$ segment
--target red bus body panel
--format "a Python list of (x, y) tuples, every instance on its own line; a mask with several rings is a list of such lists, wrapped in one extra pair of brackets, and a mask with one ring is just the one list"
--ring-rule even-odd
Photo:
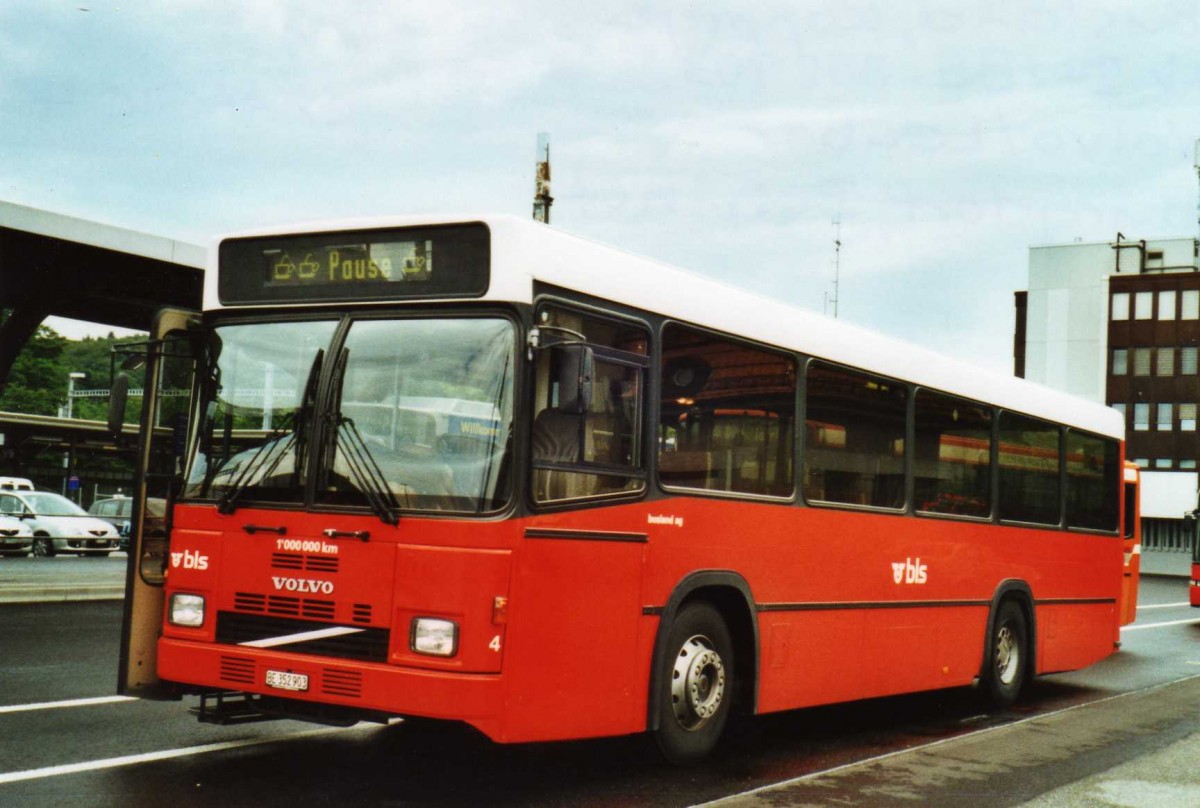
[[(391, 713), (468, 721), (496, 741), (513, 742), (625, 734), (645, 730), (653, 651), (661, 611), (680, 581), (697, 570), (733, 570), (748, 582), (756, 609), (760, 712), (968, 684), (979, 675), (992, 600), (1006, 582), (1023, 582), (1035, 601), (1036, 671), (1042, 673), (1082, 667), (1111, 654), (1119, 637), (1122, 543), (1113, 536), (758, 502), (678, 497), (670, 499), (496, 521), (404, 517), (394, 529), (371, 517), (249, 509), (223, 517), (211, 506), (177, 507), (166, 591), (203, 594), (209, 605), (204, 627), (195, 630), (164, 624), (158, 662), (162, 678), (207, 689), (240, 690)], [(214, 641), (217, 611), (382, 630), (389, 633), (385, 660), (365, 661)], [(449, 660), (412, 653), (408, 627), (414, 616), (453, 619), (460, 627), (458, 653)], [(265, 686), (266, 670), (308, 674), (307, 692), (281, 692)], [(370, 531), (370, 540), (322, 538), (325, 529)], [(245, 525), (282, 527), (287, 533), (246, 532)]]

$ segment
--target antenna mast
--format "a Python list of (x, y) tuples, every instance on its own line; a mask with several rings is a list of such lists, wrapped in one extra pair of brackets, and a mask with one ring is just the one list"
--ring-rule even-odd
[(834, 264), (835, 276), (833, 282), (833, 292), (831, 297), (827, 296), (827, 300), (833, 304), (833, 316), (836, 320), (838, 316), (839, 288), (840, 284), (840, 251), (842, 244), (840, 237), (840, 212), (832, 222), (835, 228), (835, 249)]
[(544, 132), (538, 134), (535, 173), (535, 192), (533, 206), (533, 219), (543, 223), (549, 224), (550, 218), (550, 209), (553, 202), (553, 198), (550, 193), (550, 157), (549, 134)]
[[(1193, 163), (1199, 180), (1200, 178), (1200, 139), (1198, 139), (1195, 144), (1194, 159)], [(1200, 198), (1198, 198), (1197, 209), (1197, 221), (1199, 227), (1200, 225)]]

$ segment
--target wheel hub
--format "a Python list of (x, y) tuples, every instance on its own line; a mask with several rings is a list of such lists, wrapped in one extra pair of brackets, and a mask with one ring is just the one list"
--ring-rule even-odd
[(996, 635), (996, 644), (995, 659), (997, 679), (1003, 684), (1008, 685), (1014, 681), (1018, 665), (1019, 652), (1012, 632), (1008, 625), (1003, 625)]
[(697, 730), (717, 714), (725, 693), (725, 669), (723, 661), (707, 637), (698, 634), (688, 639), (683, 645), (673, 667), (671, 688), (672, 706), (676, 719), (684, 729)]

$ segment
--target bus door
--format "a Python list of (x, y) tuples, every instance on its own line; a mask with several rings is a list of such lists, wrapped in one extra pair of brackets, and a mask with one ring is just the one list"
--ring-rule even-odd
[(131, 514), (125, 601), (118, 672), (118, 693), (152, 699), (173, 699), (179, 696), (159, 681), (156, 671), (157, 644), (163, 616), (163, 584), (168, 552), (172, 504), (181, 479), (196, 353), (187, 329), (200, 321), (195, 312), (167, 309), (157, 314), (148, 343), (126, 347), (125, 371), (115, 379), (109, 415), (110, 431), (119, 432), (124, 419), (131, 376), (144, 375), (137, 460), (134, 472), (134, 500)]
[(1123, 477), (1123, 489), (1124, 508), (1123, 539), (1124, 563), (1120, 601), (1120, 625), (1124, 626), (1134, 622), (1136, 615), (1140, 569), (1141, 546), (1140, 541), (1141, 528), (1140, 515), (1140, 472), (1136, 464), (1126, 462)]

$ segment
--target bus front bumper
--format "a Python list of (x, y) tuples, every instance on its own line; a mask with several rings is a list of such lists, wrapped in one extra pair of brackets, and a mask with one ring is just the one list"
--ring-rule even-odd
[(370, 663), (176, 639), (160, 638), (158, 646), (157, 672), (161, 679), (206, 690), (237, 691), (359, 709), (392, 715), (464, 721), (471, 724), (494, 740), (498, 739), (502, 681), (498, 674), (471, 674), (424, 670), (380, 663)]

